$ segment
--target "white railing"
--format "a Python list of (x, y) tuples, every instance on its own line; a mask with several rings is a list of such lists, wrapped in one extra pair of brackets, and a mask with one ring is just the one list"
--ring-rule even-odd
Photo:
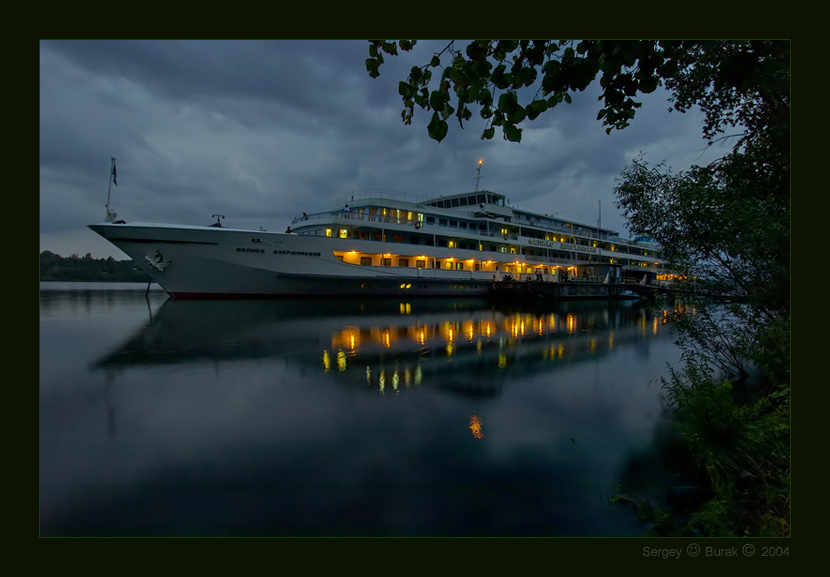
[(402, 202), (415, 203), (422, 203), (430, 200), (430, 197), (408, 193), (382, 189), (368, 189), (356, 191), (339, 196), (335, 202), (338, 207), (346, 205), (357, 200), (360, 201), (370, 199), (393, 200)]

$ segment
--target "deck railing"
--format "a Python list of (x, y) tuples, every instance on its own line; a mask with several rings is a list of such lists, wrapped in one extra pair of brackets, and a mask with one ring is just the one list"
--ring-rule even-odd
[(337, 207), (345, 206), (351, 202), (371, 199), (392, 200), (411, 203), (422, 203), (431, 200), (430, 197), (397, 191), (382, 189), (366, 189), (339, 196), (335, 201)]
[[(375, 224), (387, 224), (398, 225), (402, 227), (420, 227), (420, 232), (427, 233), (424, 227), (430, 229), (434, 227), (440, 230), (440, 235), (448, 232), (459, 233), (479, 238), (496, 238), (503, 239), (504, 235), (500, 231), (465, 228), (458, 226), (453, 226), (448, 223), (432, 222), (427, 222), (416, 219), (402, 218), (377, 214), (369, 214), (362, 210), (353, 210), (344, 208), (339, 210), (316, 213), (309, 215), (305, 214), (292, 220), (291, 225), (295, 226), (299, 224), (310, 223), (319, 220), (329, 220), (333, 217), (337, 219), (354, 222), (365, 222)], [(628, 253), (620, 250), (616, 252), (616, 258), (637, 257), (643, 256), (636, 253)], [(515, 241), (519, 239), (519, 235), (511, 233), (507, 235), (507, 240)], [(627, 246), (619, 242), (618, 247)]]

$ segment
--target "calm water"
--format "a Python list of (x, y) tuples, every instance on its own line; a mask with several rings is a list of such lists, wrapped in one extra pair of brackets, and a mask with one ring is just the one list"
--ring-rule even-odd
[(568, 302), (537, 309), (495, 308), (484, 301), (174, 301), (155, 288), (145, 295), (145, 285), (107, 285), (42, 283), (40, 301), (40, 505), (42, 536), (637, 536), (646, 530), (629, 509), (609, 504), (609, 498), (626, 479), (635, 460), (650, 451), (664, 414), (657, 380), (679, 356), (671, 329), (638, 303)]

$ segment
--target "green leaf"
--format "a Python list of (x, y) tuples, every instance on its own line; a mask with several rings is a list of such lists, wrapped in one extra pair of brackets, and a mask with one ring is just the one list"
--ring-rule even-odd
[(504, 124), (504, 135), (507, 140), (514, 142), (520, 142), (521, 140), (522, 129), (517, 127), (512, 124)]
[(510, 123), (517, 124), (523, 121), (527, 116), (527, 114), (524, 108), (517, 104), (514, 108), (510, 110), (507, 118)]
[(402, 97), (407, 98), (412, 98), (416, 92), (414, 88), (408, 83), (401, 81), (399, 84), (399, 93)]
[(471, 72), (478, 78), (482, 78), (486, 80), (489, 76), (492, 65), (488, 60), (482, 60), (475, 62), (471, 68)]
[(437, 90), (435, 90), (430, 94), (429, 104), (433, 110), (443, 110), (445, 103), (449, 101), (449, 93)]
[(373, 58), (370, 58), (365, 60), (366, 68), (371, 78), (378, 78), (379, 74), (378, 68), (379, 64), (377, 60)]
[(657, 87), (659, 82), (658, 78), (654, 76), (650, 76), (641, 80), (639, 86), (639, 90), (644, 93), (650, 93), (654, 91)]
[(484, 130), (481, 137), (482, 140), (488, 140), (494, 138), (495, 128), (491, 127)]
[(455, 110), (449, 103), (445, 103), (441, 111), (442, 120), (445, 120), (451, 116)]
[(434, 112), (428, 126), (427, 126), (429, 137), (439, 142), (443, 140), (446, 136), (448, 131), (448, 124), (440, 118), (437, 112)]
[(493, 70), (491, 76), (491, 80), (497, 88), (501, 89), (505, 89), (510, 85), (511, 81), (510, 76), (505, 74), (506, 68), (505, 64), (501, 64)]
[(525, 109), (528, 119), (532, 121), (537, 117), (543, 112), (548, 109), (548, 102), (545, 100), (533, 100)]
[(517, 100), (518, 100), (516, 93), (512, 92), (507, 92), (500, 95), (498, 105), (501, 110), (509, 111), (513, 106), (518, 106)]
[(531, 67), (526, 67), (521, 70), (519, 75), (519, 79), (521, 83), (525, 86), (529, 86), (535, 82), (537, 76), (537, 72), (535, 68)]

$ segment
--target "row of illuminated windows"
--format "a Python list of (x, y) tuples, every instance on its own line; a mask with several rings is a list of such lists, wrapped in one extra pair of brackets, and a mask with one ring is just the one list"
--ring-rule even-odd
[[(472, 268), (466, 267), (464, 261), (458, 261), (451, 259), (447, 259), (442, 262), (440, 259), (430, 259), (433, 268), (443, 268), (447, 270), (481, 270), (481, 263), (475, 261)], [(410, 259), (406, 258), (397, 258), (397, 267), (410, 268)], [(371, 256), (362, 256), (359, 263), (364, 266), (373, 266), (373, 259)], [(415, 259), (414, 264), (415, 268), (427, 268), (427, 259)], [(392, 267), (392, 259), (388, 257), (380, 258), (380, 266), (385, 267)], [(343, 257), (338, 257), (341, 261)]]
[[(447, 259), (421, 258), (397, 257), (374, 255), (364, 255), (358, 256), (350, 253), (335, 256), (339, 261), (364, 266), (374, 266), (408, 268), (414, 265), (415, 268), (424, 269), (428, 268), (461, 271), (496, 271), (500, 270), (510, 273), (525, 273), (529, 274), (536, 271), (540, 266), (500, 263), (489, 261), (459, 260), (451, 258)], [(545, 266), (541, 270), (546, 274), (555, 267)]]

